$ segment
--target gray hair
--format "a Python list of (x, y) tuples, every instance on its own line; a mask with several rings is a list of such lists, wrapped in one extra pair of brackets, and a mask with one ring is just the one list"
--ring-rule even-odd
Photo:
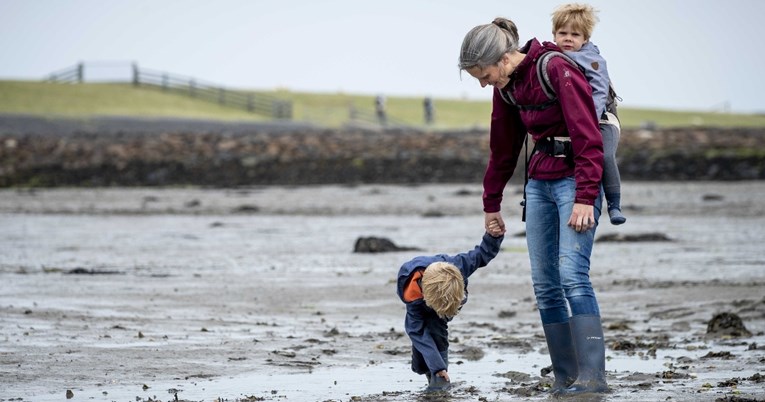
[(516, 25), (509, 19), (498, 17), (492, 23), (476, 26), (467, 33), (462, 44), (458, 65), (461, 71), (477, 66), (481, 68), (496, 64), (500, 61), (503, 55), (517, 50), (519, 47), (519, 38)]

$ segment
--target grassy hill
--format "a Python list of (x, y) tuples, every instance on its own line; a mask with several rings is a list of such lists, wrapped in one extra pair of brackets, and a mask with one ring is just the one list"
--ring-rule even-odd
[[(29, 114), (33, 115), (81, 118), (97, 116), (175, 117), (206, 119), (229, 121), (259, 121), (270, 120), (269, 116), (263, 116), (178, 94), (165, 93), (156, 89), (141, 87), (137, 88), (127, 84), (62, 84), (26, 81), (0, 81), (0, 114)], [(364, 115), (372, 115), (374, 107), (374, 96), (337, 93), (300, 93), (283, 91), (251, 92), (271, 95), (293, 102), (293, 120), (331, 127), (341, 126), (349, 121), (352, 108)], [(637, 127), (649, 120), (660, 127), (673, 127), (698, 125), (728, 127), (765, 127), (765, 115), (757, 115), (684, 111), (633, 109), (622, 107), (619, 112), (624, 127)], [(488, 126), (491, 105), (489, 101), (471, 101), (435, 98), (435, 129), (447, 129)], [(397, 123), (424, 127), (422, 98), (388, 97), (385, 102), (391, 120)]]

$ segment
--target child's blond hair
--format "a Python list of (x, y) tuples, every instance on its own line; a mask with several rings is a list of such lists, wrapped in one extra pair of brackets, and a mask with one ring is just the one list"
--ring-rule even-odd
[(555, 9), (552, 14), (553, 30), (553, 34), (569, 22), (574, 29), (581, 30), (585, 41), (589, 40), (596, 24), (599, 20), (596, 15), (597, 10), (588, 4), (572, 3), (562, 5)]
[(465, 294), (463, 276), (457, 267), (452, 264), (444, 262), (434, 262), (427, 267), (424, 272), (421, 283), (424, 301), (430, 307), (442, 318), (453, 317), (459, 312)]

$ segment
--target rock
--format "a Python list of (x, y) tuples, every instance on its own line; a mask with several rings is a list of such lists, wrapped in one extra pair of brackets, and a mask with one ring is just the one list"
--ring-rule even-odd
[(596, 240), (599, 242), (662, 242), (673, 241), (663, 233), (653, 233), (635, 234), (631, 234), (612, 233), (601, 236)]
[(356, 240), (354, 248), (354, 253), (373, 253), (386, 252), (407, 251), (418, 250), (417, 248), (411, 247), (402, 247), (398, 246), (390, 240), (386, 238), (370, 237), (361, 237)]
[(724, 196), (723, 195), (715, 194), (704, 194), (701, 200), (710, 202), (713, 201), (720, 201), (724, 200)]
[(522, 372), (514, 371), (509, 371), (504, 373), (499, 373), (493, 374), (493, 376), (506, 378), (516, 382), (527, 382), (531, 380), (531, 375)]
[(708, 323), (707, 328), (707, 335), (718, 337), (722, 337), (726, 336), (731, 337), (751, 337), (752, 333), (746, 329), (740, 317), (733, 313), (724, 312), (715, 315)]
[(93, 269), (88, 269), (80, 267), (74, 268), (66, 272), (66, 274), (75, 275), (112, 275), (123, 274), (122, 272), (116, 271), (103, 270)]
[(255, 213), (259, 212), (260, 208), (258, 206), (252, 205), (241, 205), (235, 208), (234, 208), (232, 212), (238, 214), (248, 214)]

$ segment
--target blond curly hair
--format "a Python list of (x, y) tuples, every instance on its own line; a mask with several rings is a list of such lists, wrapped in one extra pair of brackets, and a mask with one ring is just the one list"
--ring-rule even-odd
[(434, 262), (427, 267), (423, 273), (421, 284), (423, 294), (423, 298), (427, 306), (431, 307), (441, 318), (453, 317), (457, 315), (460, 309), (465, 293), (463, 277), (458, 268), (452, 264), (444, 262)]
[(570, 22), (574, 29), (581, 30), (585, 41), (589, 40), (596, 24), (599, 20), (596, 14), (598, 10), (587, 4), (571, 3), (562, 5), (556, 8), (552, 14), (552, 18), (553, 28), (552, 33), (554, 34), (562, 27)]

